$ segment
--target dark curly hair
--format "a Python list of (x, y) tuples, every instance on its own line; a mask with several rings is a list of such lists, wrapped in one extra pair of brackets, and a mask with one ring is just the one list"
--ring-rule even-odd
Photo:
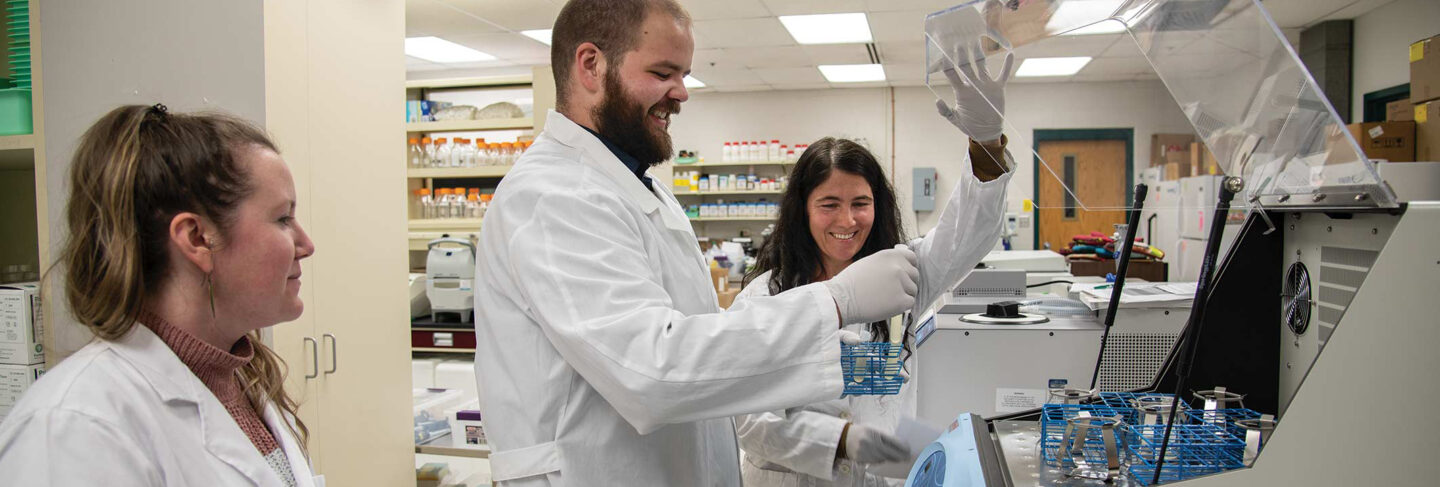
[[(850, 140), (825, 137), (810, 145), (790, 173), (787, 188), (781, 198), (780, 210), (774, 231), (763, 243), (758, 253), (757, 265), (746, 274), (745, 284), (769, 270), (768, 287), (771, 295), (815, 282), (822, 272), (822, 257), (820, 249), (810, 234), (807, 200), (816, 188), (828, 180), (834, 170), (863, 177), (869, 184), (874, 200), (874, 221), (864, 244), (853, 258), (857, 260), (904, 242), (900, 211), (895, 194), (881, 166), (869, 150)], [(889, 329), (884, 322), (870, 323), (872, 335), (876, 341), (889, 341)]]

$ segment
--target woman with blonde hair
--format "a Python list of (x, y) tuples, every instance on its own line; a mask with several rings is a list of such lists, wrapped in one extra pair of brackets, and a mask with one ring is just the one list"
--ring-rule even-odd
[(0, 425), (0, 485), (237, 485), (300, 486), (323, 485), (323, 478), (312, 477), (304, 446), (308, 432), (296, 415), (297, 403), (284, 392), (285, 363), (260, 340), (259, 330), (300, 317), (304, 306), (299, 296), (301, 260), (313, 255), (314, 245), (295, 219), (296, 196), (290, 171), (265, 133), (247, 122), (220, 114), (169, 114), (163, 105), (119, 107), (102, 117), (83, 135), (72, 162), (67, 217), (69, 237), (58, 261), (65, 275), (64, 293), (74, 317), (93, 331), (97, 339), (60, 363), (34, 385)]

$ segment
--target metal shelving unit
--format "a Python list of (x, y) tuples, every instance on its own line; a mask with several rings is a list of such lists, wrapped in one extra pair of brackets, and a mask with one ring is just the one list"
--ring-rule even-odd
[(474, 178), (503, 177), (514, 165), (500, 165), (498, 166), (484, 166), (453, 168), (411, 168), (407, 170), (407, 178), (412, 179), (457, 178)]

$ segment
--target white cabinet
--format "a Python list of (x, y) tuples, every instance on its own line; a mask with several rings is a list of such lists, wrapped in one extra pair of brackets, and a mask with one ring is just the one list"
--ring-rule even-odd
[(316, 244), (316, 254), (306, 261), (302, 294), (307, 310), (299, 320), (272, 328), (272, 343), (290, 367), (286, 386), (302, 401), (301, 412), (311, 431), (310, 453), (317, 472), (326, 476), (327, 485), (414, 485), (406, 289), (405, 198), (399, 193), (405, 179), (404, 154), (404, 69), (403, 64), (404, 2), (400, 0), (370, 0), (363, 8), (337, 1), (296, 2), (273, 0), (264, 2), (265, 126), (274, 137), (296, 180), (299, 218)]

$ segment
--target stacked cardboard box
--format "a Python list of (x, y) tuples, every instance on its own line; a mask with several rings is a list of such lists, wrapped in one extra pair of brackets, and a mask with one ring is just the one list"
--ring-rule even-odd
[(1161, 167), (1163, 180), (1176, 180), (1194, 175), (1191, 146), (1195, 143), (1196, 137), (1192, 134), (1158, 134), (1152, 134), (1150, 167)]
[(1386, 122), (1355, 123), (1347, 125), (1348, 130), (1360, 146), (1366, 157), (1373, 160), (1380, 159), (1390, 162), (1411, 162), (1415, 160), (1415, 122), (1406, 121)]
[(1415, 141), (1416, 161), (1440, 161), (1440, 120), (1436, 120), (1440, 112), (1440, 35), (1412, 43), (1409, 47), (1410, 73), (1410, 102), (1412, 106), (1411, 117), (1415, 124)]
[(44, 371), (43, 326), (38, 283), (0, 285), (0, 421), (8, 414), (19, 398)]

